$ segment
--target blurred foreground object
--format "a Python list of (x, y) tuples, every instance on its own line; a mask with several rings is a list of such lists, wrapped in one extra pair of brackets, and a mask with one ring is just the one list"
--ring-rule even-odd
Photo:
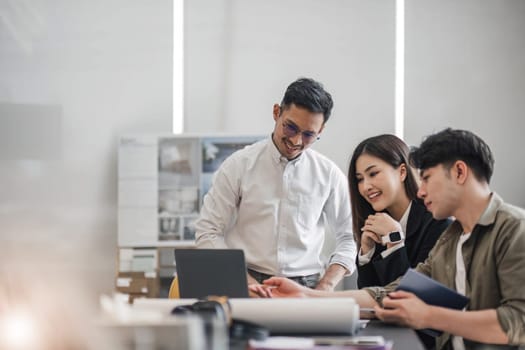
[(100, 329), (93, 322), (96, 309), (95, 305), (90, 305), (88, 298), (80, 287), (75, 283), (75, 279), (63, 272), (55, 275), (50, 271), (38, 272), (37, 264), (19, 264), (11, 262), (3, 265), (0, 271), (0, 349), (18, 350), (107, 349), (121, 349), (111, 335)]
[(100, 302), (102, 311), (102, 315), (98, 322), (100, 326), (118, 337), (127, 349), (158, 349), (191, 350), (227, 350), (228, 340), (226, 332), (226, 325), (224, 321), (211, 322), (205, 333), (204, 320), (196, 315), (186, 314), (182, 316), (176, 316), (163, 313), (153, 308), (149, 309), (135, 309), (127, 302), (128, 298), (124, 295), (116, 295), (112, 297), (101, 296)]
[(11, 255), (8, 260), (5, 253), (0, 269), (0, 350), (135, 350), (155, 350), (164, 349), (187, 350), (205, 350), (204, 328), (201, 320), (195, 317), (166, 317), (155, 311), (132, 311), (126, 297), (122, 299), (103, 297), (98, 304), (92, 293), (91, 287), (80, 277), (80, 273), (61, 264), (50, 268), (49, 261), (38, 255), (38, 260), (27, 254), (20, 259)]

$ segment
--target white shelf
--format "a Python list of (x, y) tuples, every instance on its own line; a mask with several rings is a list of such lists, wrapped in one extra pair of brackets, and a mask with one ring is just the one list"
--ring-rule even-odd
[(243, 147), (268, 136), (244, 135), (132, 135), (122, 137), (119, 142), (118, 191), (118, 245), (121, 255), (119, 271), (131, 270), (141, 263), (139, 255), (153, 249), (157, 255), (163, 252), (169, 258), (162, 263), (155, 257), (151, 259), (156, 268), (173, 268), (170, 260), (174, 255), (168, 250), (178, 248), (194, 248), (194, 222), (198, 217), (202, 199), (210, 186), (213, 173), (230, 154)]

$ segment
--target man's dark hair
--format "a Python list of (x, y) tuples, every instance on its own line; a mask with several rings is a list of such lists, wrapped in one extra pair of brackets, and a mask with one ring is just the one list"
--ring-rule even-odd
[(493, 173), (494, 163), (494, 157), (488, 145), (479, 137), (469, 131), (448, 128), (435, 134), (428, 136), (419, 147), (412, 148), (410, 155), (410, 161), (413, 166), (422, 170), (441, 164), (450, 169), (454, 162), (458, 160), (464, 161), (472, 170), (475, 176), (479, 180), (485, 180), (488, 184)]
[(332, 97), (324, 88), (322, 84), (310, 78), (300, 78), (289, 85), (281, 102), (281, 109), (285, 110), (293, 104), (299, 107), (304, 108), (311, 112), (318, 113), (323, 113), (324, 123), (328, 121), (333, 105)]

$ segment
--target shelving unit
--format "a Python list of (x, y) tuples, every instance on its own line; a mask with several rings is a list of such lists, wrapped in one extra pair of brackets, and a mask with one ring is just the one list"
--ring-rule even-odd
[[(175, 271), (173, 248), (194, 246), (195, 230), (194, 223), (198, 217), (203, 197), (210, 187), (213, 174), (224, 160), (235, 151), (266, 137), (264, 136), (194, 135), (141, 135), (122, 137), (119, 142), (118, 177), (118, 219), (119, 273), (142, 272), (160, 277), (160, 295), (167, 294), (164, 284), (172, 279)], [(155, 254), (142, 254), (153, 250)]]

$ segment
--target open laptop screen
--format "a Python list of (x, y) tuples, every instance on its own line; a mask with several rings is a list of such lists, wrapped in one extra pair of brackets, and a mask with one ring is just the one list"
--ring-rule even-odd
[(247, 285), (247, 271), (243, 251), (238, 249), (175, 249), (175, 259), (179, 288), (179, 293), (181, 298), (203, 298), (210, 295), (225, 296), (232, 298), (240, 298), (249, 297)]

